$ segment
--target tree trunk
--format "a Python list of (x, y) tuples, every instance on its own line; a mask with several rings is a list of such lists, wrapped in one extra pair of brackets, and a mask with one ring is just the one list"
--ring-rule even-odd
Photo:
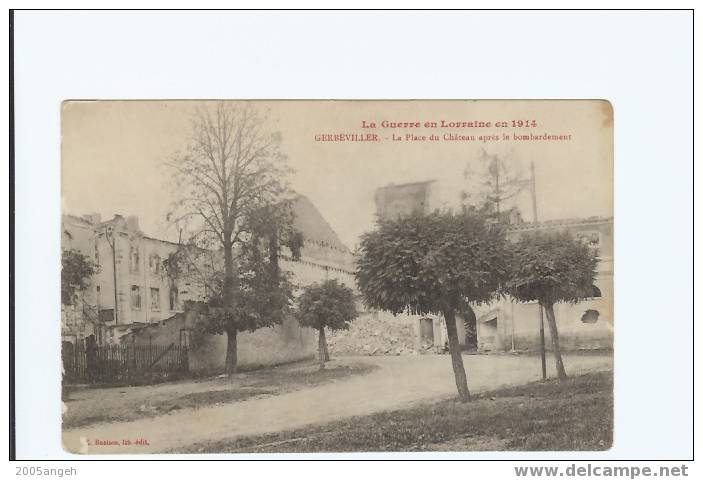
[(271, 234), (269, 240), (269, 264), (271, 271), (271, 275), (273, 279), (277, 279), (279, 274), (279, 257), (278, 259), (279, 250), (278, 233), (274, 230)]
[(226, 373), (230, 376), (237, 372), (237, 329), (229, 329), (227, 332), (227, 337), (226, 366)]
[(324, 329), (322, 330), (323, 342), (323, 350), (325, 363), (326, 362), (330, 361), (329, 351), (325, 333)]
[(326, 348), (326, 341), (325, 336), (324, 327), (319, 327), (318, 344), (319, 369), (324, 369), (325, 367), (326, 356), (325, 352)]
[[(224, 243), (224, 268), (225, 272), (223, 298), (226, 311), (231, 315), (234, 310), (234, 300), (233, 293), (235, 286), (234, 264), (232, 254), (232, 245), (229, 241)], [(224, 328), (227, 335), (227, 345), (225, 365), (226, 373), (230, 376), (237, 371), (237, 330), (232, 317), (228, 319), (229, 324)], [(229, 238), (232, 232), (227, 231), (224, 238)]]
[(467, 379), (463, 363), (458, 337), (455, 314), (454, 310), (448, 310), (443, 313), (447, 331), (449, 347), (455, 379), (460, 401), (466, 402), (470, 401), (470, 395), (467, 383)]
[(553, 308), (553, 304), (544, 307), (551, 338), (552, 339), (553, 353), (555, 358), (557, 373), (560, 380), (565, 380), (567, 376), (561, 355), (557, 327)]

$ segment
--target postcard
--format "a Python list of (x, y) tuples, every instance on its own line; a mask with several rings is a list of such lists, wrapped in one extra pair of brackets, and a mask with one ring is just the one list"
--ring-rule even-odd
[(95, 101), (71, 100), (62, 105), (62, 192), (60, 341), (62, 386), (55, 399), (63, 405), (61, 443), (66, 451), (78, 454), (489, 451), (589, 451), (610, 449), (613, 437), (613, 110), (608, 100), (211, 100)]

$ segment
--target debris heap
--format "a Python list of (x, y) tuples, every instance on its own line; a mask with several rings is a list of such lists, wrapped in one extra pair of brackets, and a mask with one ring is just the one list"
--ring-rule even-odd
[(349, 330), (329, 332), (327, 339), (330, 355), (410, 355), (422, 353), (432, 349), (432, 345), (421, 345), (418, 336), (418, 331), (413, 320), (407, 317), (381, 318), (372, 314), (364, 314), (353, 321)]

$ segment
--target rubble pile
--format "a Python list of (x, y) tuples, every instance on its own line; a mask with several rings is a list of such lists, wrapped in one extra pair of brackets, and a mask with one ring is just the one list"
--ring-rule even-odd
[(328, 332), (327, 337), (328, 347), (331, 355), (408, 355), (419, 354), (432, 349), (431, 345), (422, 346), (419, 343), (417, 330), (413, 323), (401, 318), (379, 319), (372, 314), (364, 314), (353, 321), (349, 330)]

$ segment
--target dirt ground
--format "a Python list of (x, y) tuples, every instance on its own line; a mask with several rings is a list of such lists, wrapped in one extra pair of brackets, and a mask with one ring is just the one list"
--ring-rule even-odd
[(63, 416), (63, 429), (74, 428), (100, 423), (129, 421), (157, 416), (180, 410), (227, 404), (248, 399), (277, 395), (372, 371), (375, 366), (350, 359), (337, 359), (320, 372), (316, 359), (236, 374), (231, 377), (219, 376), (145, 386), (98, 388), (81, 388), (72, 390), (65, 404), (66, 410)]
[(255, 436), (245, 436), (186, 447), (186, 453), (282, 453), (315, 452), (392, 452), (455, 451), (464, 452), (487, 451), (600, 451), (609, 449), (612, 445), (613, 421), (613, 385), (612, 372), (606, 371), (572, 376), (564, 383), (554, 379), (479, 393), (468, 403), (459, 402), (456, 398), (426, 404), (415, 407), (350, 418), (329, 423)]
[[(244, 400), (199, 408), (189, 408), (124, 422), (96, 424), (63, 430), (64, 449), (77, 453), (151, 453), (181, 451), (194, 444), (300, 428), (307, 425), (326, 423), (346, 418), (411, 407), (453, 397), (456, 393), (450, 359), (446, 354), (384, 357), (346, 357), (337, 361), (357, 365), (364, 364), (373, 369), (370, 373), (329, 380), (310, 387), (273, 395), (254, 395)], [(470, 389), (476, 392), (523, 384), (541, 379), (540, 359), (532, 355), (464, 355)], [(567, 371), (572, 374), (612, 370), (612, 356), (608, 354), (584, 355), (567, 355), (563, 358)], [(168, 395), (168, 387), (182, 392), (187, 381), (165, 387), (158, 395)], [(84, 405), (99, 400), (88, 395), (82, 399)], [(553, 362), (550, 357), (548, 364), (549, 375), (554, 376)], [(147, 389), (134, 394), (148, 396), (150, 387), (137, 387)], [(259, 384), (256, 388), (268, 388)]]

